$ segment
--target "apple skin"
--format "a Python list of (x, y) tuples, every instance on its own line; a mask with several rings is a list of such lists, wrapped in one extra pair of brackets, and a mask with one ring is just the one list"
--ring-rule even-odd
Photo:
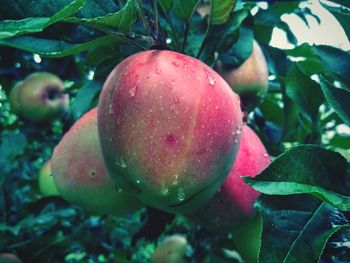
[(148, 205), (173, 213), (190, 212), (202, 206), (218, 189), (230, 171), (239, 147), (240, 136), (239, 132), (242, 126), (242, 115), (239, 98), (213, 69), (196, 59), (176, 52), (152, 50), (138, 53), (129, 57), (116, 66), (105, 82), (99, 101), (98, 118), (99, 135), (106, 166), (117, 186), (141, 200)]
[(10, 93), (9, 101), (13, 112), (27, 120), (37, 123), (40, 122), (50, 121), (55, 118), (63, 114), (68, 109), (69, 98), (68, 94), (63, 94), (64, 85), (61, 79), (55, 75), (47, 72), (36, 72), (28, 76), (22, 81), (16, 84)]
[(101, 151), (97, 130), (97, 109), (95, 108), (82, 116), (70, 129), (55, 148), (51, 163), (54, 179), (62, 197), (71, 203), (80, 206), (88, 211), (103, 214), (122, 216), (135, 211), (142, 207), (141, 203), (124, 192), (115, 189), (113, 181), (107, 174)]
[(260, 194), (242, 180), (241, 176), (247, 176), (254, 177), (267, 167), (270, 162), (270, 158), (264, 146), (259, 138), (251, 128), (244, 124), (242, 132), (240, 148), (235, 162), (229, 175), (212, 199), (204, 206), (198, 210), (185, 215), (190, 219), (208, 229), (220, 233), (231, 232), (240, 227), (241, 224), (254, 216), (255, 210), (253, 206), (256, 199)]
[(22, 262), (16, 255), (9, 253), (1, 253), (0, 256), (0, 263), (22, 263)]
[(258, 43), (254, 39), (252, 52), (248, 58), (238, 68), (234, 68), (230, 66), (226, 65), (219, 61), (214, 68), (227, 82), (236, 93), (240, 96), (242, 104), (244, 110), (250, 111), (256, 107), (261, 101), (266, 94), (268, 89), (268, 67), (263, 53)]
[(151, 258), (151, 263), (189, 263), (185, 256), (186, 256), (186, 251), (188, 250), (189, 246), (189, 245), (185, 237), (178, 235), (174, 235), (169, 237), (164, 240), (156, 249), (153, 254)]
[(43, 196), (47, 197), (50, 196), (59, 196), (60, 194), (53, 177), (51, 169), (51, 161), (49, 160), (44, 164), (39, 173), (38, 178), (39, 185), (39, 189)]

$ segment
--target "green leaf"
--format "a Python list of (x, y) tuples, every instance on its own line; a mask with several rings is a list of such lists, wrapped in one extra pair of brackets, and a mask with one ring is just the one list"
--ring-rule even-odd
[(262, 240), (259, 257), (260, 262), (272, 263), (276, 262), (293, 263), (301, 262), (310, 263), (318, 262), (325, 246), (329, 238), (339, 230), (349, 228), (349, 222), (341, 211), (328, 204), (306, 195), (276, 196), (269, 196), (263, 195), (257, 199), (256, 205), (263, 219), (263, 223)]
[(310, 122), (315, 123), (318, 117), (319, 107), (322, 103), (324, 99), (320, 86), (313, 80), (309, 77), (302, 73), (296, 62), (289, 71), (287, 75), (286, 82), (286, 90), (287, 94), (300, 108), (303, 114), (308, 118)]
[(173, 11), (175, 15), (183, 21), (186, 22), (190, 21), (195, 11), (198, 4), (199, 4), (200, 0), (173, 0)]
[(242, 9), (232, 13), (229, 19), (225, 24), (219, 25), (210, 25), (208, 32), (205, 37), (204, 41), (204, 46), (201, 59), (205, 61), (217, 51), (221, 52), (225, 52), (229, 50), (232, 46), (238, 39), (238, 31), (241, 24), (248, 15), (249, 11), (246, 9)]
[(64, 21), (68, 22), (77, 23), (95, 27), (97, 28), (103, 26), (101, 27), (106, 27), (114, 29), (119, 31), (126, 32), (131, 32), (132, 27), (136, 20), (136, 0), (128, 0), (126, 4), (118, 12), (114, 13), (108, 14), (104, 16), (92, 18), (79, 18), (75, 17), (69, 18)]
[(324, 77), (320, 76), (320, 82), (322, 90), (328, 103), (332, 106), (335, 111), (342, 119), (347, 125), (350, 125), (350, 90), (348, 89), (335, 87), (333, 84), (326, 79)]
[(0, 154), (1, 158), (11, 159), (16, 157), (22, 154), (27, 144), (27, 140), (24, 134), (16, 132), (10, 132), (2, 134), (2, 135), (0, 147)]
[[(38, 0), (34, 1), (30, 0), (14, 0), (12, 1), (2, 1), (0, 5), (0, 16), (4, 19), (22, 19), (32, 17), (51, 17), (56, 15), (59, 11), (75, 2), (74, 0)], [(108, 14), (117, 12), (120, 7), (113, 0), (86, 0), (84, 6), (77, 12), (77, 17), (83, 18), (90, 18), (103, 16)]]
[(229, 19), (230, 15), (231, 12), (234, 6), (235, 6), (236, 0), (211, 0), (211, 6), (210, 23), (213, 25), (217, 25), (224, 24)]
[(86, 0), (75, 0), (61, 10), (55, 14), (50, 18), (49, 24), (52, 24), (56, 22), (60, 21), (69, 17), (73, 15), (86, 4)]
[(9, 20), (1, 21), (0, 24), (0, 39), (10, 38), (11, 37), (22, 34), (28, 33), (39, 32), (43, 30), (47, 25), (50, 19), (48, 18), (26, 18), (28, 19), (18, 20)]
[(74, 44), (62, 41), (57, 40), (45, 39), (23, 36), (19, 36), (10, 39), (0, 40), (0, 45), (4, 45), (9, 46), (20, 49), (30, 52), (36, 53), (43, 56), (50, 57), (63, 57), (73, 55), (89, 49), (100, 45), (111, 44), (115, 44), (122, 41), (120, 39), (110, 36), (106, 36), (83, 43)]
[(101, 89), (103, 84), (99, 82), (95, 81), (89, 81), (85, 82), (81, 89), (79, 91), (73, 104), (71, 108), (71, 112), (72, 112), (75, 119), (77, 119), (81, 116), (91, 107), (91, 103), (96, 95)]
[(248, 18), (244, 20), (239, 29), (239, 38), (237, 42), (226, 52), (219, 55), (219, 59), (225, 63), (225, 64), (230, 65), (236, 68), (240, 66), (251, 54), (253, 49), (253, 43), (254, 37), (252, 27), (252, 20), (249, 15)]
[(349, 78), (350, 74), (350, 56), (349, 52), (346, 52), (336, 48), (329, 46), (316, 46), (312, 47), (312, 52), (318, 56), (323, 63), (324, 63), (326, 67), (339, 76), (343, 82), (350, 86), (350, 82)]
[(336, 133), (332, 138), (330, 141), (330, 145), (333, 147), (346, 149), (350, 149), (350, 136), (348, 135), (338, 134)]
[[(318, 262), (325, 246), (330, 237), (338, 231), (343, 229), (350, 228), (350, 222), (348, 222), (343, 214), (332, 206), (326, 203), (322, 203), (312, 216), (308, 221), (293, 244), (289, 250), (284, 262), (289, 263), (295, 263), (302, 262), (309, 263)], [(306, 247), (311, 249), (305, 249)]]
[(47, 27), (52, 24), (63, 20), (74, 14), (85, 4), (85, 0), (74, 0), (70, 4), (59, 11), (54, 15), (51, 18), (47, 17), (28, 18), (20, 20), (6, 20), (0, 22), (0, 39), (3, 39), (23, 34), (29, 33), (40, 32)]
[(258, 191), (270, 195), (282, 195), (301, 194), (305, 193), (313, 195), (322, 200), (332, 204), (342, 210), (350, 211), (350, 185), (347, 185), (347, 173), (348, 165), (345, 159), (338, 153), (323, 149), (315, 145), (303, 145), (292, 148), (275, 159), (261, 174), (254, 178), (243, 177), (245, 181)]
[(167, 12), (172, 8), (173, 4), (173, 0), (158, 0), (159, 5)]

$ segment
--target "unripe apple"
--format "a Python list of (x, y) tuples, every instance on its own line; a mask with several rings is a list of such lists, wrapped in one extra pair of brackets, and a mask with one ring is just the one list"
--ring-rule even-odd
[(170, 212), (188, 212), (200, 207), (215, 193), (230, 171), (239, 147), (242, 118), (238, 97), (215, 71), (197, 59), (176, 52), (152, 50), (138, 53), (127, 58), (114, 68), (105, 83), (100, 97), (98, 113), (98, 126), (102, 149), (106, 165), (117, 186), (132, 194), (148, 205)]
[(242, 104), (244, 110), (249, 111), (256, 107), (260, 102), (265, 95), (268, 89), (268, 69), (266, 61), (263, 52), (258, 44), (254, 39), (252, 53), (238, 68), (234, 68), (230, 66), (226, 65), (219, 61), (214, 68), (227, 82), (231, 87), (240, 97)]
[(22, 81), (15, 85), (10, 94), (10, 104), (13, 111), (20, 116), (32, 122), (40, 122), (49, 121), (59, 116), (67, 110), (68, 106), (68, 94), (63, 93), (64, 85), (61, 79), (52, 73), (44, 72), (37, 72), (30, 75)]
[(48, 196), (56, 196), (60, 195), (53, 177), (51, 169), (51, 162), (49, 159), (42, 167), (39, 173), (38, 177), (39, 185), (39, 189), (43, 196), (47, 197)]
[(9, 253), (1, 253), (0, 256), (0, 263), (22, 263), (22, 262), (16, 255)]
[(20, 81), (16, 83), (15, 84), (11, 90), (9, 98), (9, 102), (10, 102), (11, 109), (15, 114), (19, 115), (20, 113), (20, 104), (18, 95), (20, 90), (19, 87), (23, 85), (23, 81)]
[(264, 146), (259, 138), (252, 129), (245, 125), (243, 125), (240, 148), (235, 162), (229, 175), (212, 199), (204, 206), (198, 210), (192, 213), (186, 215), (191, 219), (206, 228), (216, 232), (225, 232), (232, 231), (240, 226), (241, 224), (254, 216), (255, 212), (253, 205), (259, 193), (243, 181), (242, 176), (247, 176), (254, 177), (267, 167), (270, 162), (270, 158)]
[(166, 239), (158, 246), (154, 252), (154, 253), (151, 258), (151, 263), (186, 263), (190, 262), (186, 259), (186, 255), (190, 248), (190, 247), (185, 237), (178, 235), (174, 234), (176, 235), (171, 236)]
[(60, 142), (55, 148), (51, 163), (54, 179), (62, 197), (73, 204), (80, 206), (89, 211), (102, 214), (123, 215), (135, 211), (141, 207), (141, 203), (128, 195), (123, 191), (115, 189), (113, 181), (107, 174), (102, 156), (100, 144), (97, 132), (97, 109), (95, 108), (84, 115), (78, 120), (64, 136)]

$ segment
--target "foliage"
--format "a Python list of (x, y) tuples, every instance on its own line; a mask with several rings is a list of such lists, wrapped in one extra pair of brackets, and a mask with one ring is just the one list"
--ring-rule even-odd
[[(270, 154), (276, 157), (269, 167), (254, 179), (244, 178), (247, 182), (262, 193), (256, 204), (263, 220), (262, 243), (259, 256), (261, 262), (350, 262), (349, 241), (350, 214), (349, 133), (339, 132), (340, 128), (350, 124), (350, 52), (329, 46), (301, 44), (281, 17), (285, 14), (297, 14), (306, 24), (308, 16), (316, 17), (309, 8), (302, 7), (298, 1), (272, 1), (265, 10), (252, 1), (211, 0), (211, 9), (207, 16), (201, 17), (195, 8), (210, 1), (161, 0), (157, 1), (125, 0), (121, 1), (105, 0), (100, 1), (84, 0), (16, 0), (12, 1), (0, 0), (0, 245), (0, 252), (15, 252), (25, 262), (147, 262), (158, 241), (173, 233), (180, 233), (186, 236), (193, 249), (191, 260), (197, 262), (210, 259), (216, 262), (232, 262), (234, 248), (231, 233), (221, 236), (206, 231), (179, 215), (174, 217), (158, 211), (156, 219), (152, 210), (142, 210), (125, 218), (91, 215), (57, 197), (43, 198), (38, 191), (37, 174), (44, 162), (49, 159), (55, 146), (74, 121), (98, 103), (98, 95), (107, 76), (116, 64), (131, 54), (152, 48), (166, 48), (196, 57), (213, 67), (218, 59), (234, 67), (240, 66), (251, 53), (253, 38), (262, 46), (268, 62), (271, 77), (268, 94), (265, 99), (248, 117), (248, 123), (256, 130)], [(38, 70), (50, 71), (64, 79), (71, 99), (70, 111), (60, 119), (48, 123), (35, 125), (17, 117), (10, 109), (8, 95), (15, 82)], [(350, 11), (348, 1), (333, 0), (322, 4), (339, 21), (349, 39)], [(274, 28), (283, 29), (293, 49), (280, 49), (269, 45)]]

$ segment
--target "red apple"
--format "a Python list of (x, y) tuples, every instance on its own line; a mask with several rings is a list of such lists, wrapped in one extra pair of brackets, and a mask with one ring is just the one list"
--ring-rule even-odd
[(256, 41), (254, 41), (251, 55), (246, 59), (240, 67), (236, 68), (226, 65), (221, 62), (218, 62), (215, 67), (215, 69), (227, 82), (236, 93), (240, 96), (244, 110), (250, 111), (258, 105), (267, 92), (268, 88), (268, 69), (266, 61), (263, 53), (260, 47)]
[(105, 83), (100, 98), (98, 116), (99, 135), (106, 165), (117, 186), (151, 206), (170, 212), (189, 212), (202, 206), (218, 189), (230, 171), (238, 150), (242, 123), (242, 115), (238, 97), (215, 71), (197, 59), (176, 52), (152, 50), (135, 54), (127, 58), (114, 68)]
[(135, 211), (141, 207), (141, 203), (120, 189), (115, 189), (113, 181), (107, 174), (101, 151), (100, 143), (97, 132), (97, 109), (95, 108), (84, 115), (78, 120), (64, 136), (60, 143), (55, 148), (52, 160), (52, 171), (57, 187), (63, 198), (72, 203), (82, 207), (89, 211), (102, 214), (123, 215)]
[(173, 235), (164, 240), (156, 249), (153, 254), (151, 258), (151, 263), (187, 263), (190, 261), (186, 259), (186, 253), (190, 248), (186, 238), (180, 235)]
[(40, 122), (49, 121), (59, 116), (67, 110), (69, 101), (68, 94), (63, 93), (64, 85), (61, 79), (55, 75), (47, 72), (37, 72), (30, 75), (22, 81), (15, 85), (10, 94), (10, 104), (14, 113), (32, 122)]
[(242, 130), (241, 145), (235, 162), (229, 175), (212, 199), (202, 208), (192, 213), (186, 215), (191, 219), (206, 228), (216, 232), (225, 232), (232, 231), (241, 225), (241, 224), (254, 216), (255, 212), (253, 205), (259, 193), (243, 181), (242, 176), (247, 176), (254, 177), (267, 167), (270, 162), (270, 158), (264, 146), (259, 138), (252, 129), (245, 125)]

